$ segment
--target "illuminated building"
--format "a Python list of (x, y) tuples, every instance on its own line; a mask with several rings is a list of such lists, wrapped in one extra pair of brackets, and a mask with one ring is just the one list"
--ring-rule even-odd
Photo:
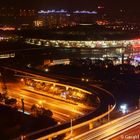
[(3, 25), (19, 27), (23, 24), (25, 24), (30, 26), (33, 24), (33, 20), (34, 20), (36, 16), (37, 18), (37, 10), (33, 9), (25, 9), (10, 7), (0, 7), (0, 17), (1, 21), (0, 22), (1, 26)]
[(42, 19), (38, 20), (40, 19), (34, 21), (34, 26), (37, 27), (44, 27), (46, 25), (44, 20), (40, 20)]
[(54, 10), (42, 10), (38, 11), (38, 17), (43, 18), (45, 19), (46, 23), (47, 26), (51, 28), (54, 27), (60, 28), (58, 27), (72, 26), (84, 23), (93, 23), (91, 24), (95, 23), (96, 16), (97, 12), (95, 11), (87, 11), (83, 10), (81, 11), (75, 10), (77, 11), (70, 11), (72, 12), (63, 9), (59, 10), (58, 10), (52, 9)]
[[(59, 28), (62, 28), (68, 26), (83, 25), (92, 24), (105, 25), (108, 29), (129, 31), (130, 30), (136, 30), (139, 28), (137, 24), (134, 22), (128, 22), (125, 17), (126, 12), (122, 11), (123, 10), (118, 11), (117, 16), (112, 17), (108, 12), (104, 10), (104, 7), (100, 6), (99, 6), (97, 11), (90, 10), (92, 11), (84, 10), (78, 10), (70, 11), (62, 9), (58, 10), (52, 9), (46, 10), (42, 10), (31, 8), (24, 8), (4, 7), (0, 7), (0, 16), (1, 20), (0, 22), (1, 26), (4, 25), (11, 25), (17, 27), (28, 27), (32, 28), (37, 27)], [(120, 15), (121, 13), (121, 17)]]

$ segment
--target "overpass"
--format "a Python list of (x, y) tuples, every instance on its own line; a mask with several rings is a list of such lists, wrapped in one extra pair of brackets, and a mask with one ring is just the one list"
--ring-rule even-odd
[[(30, 69), (21, 68), (12, 66), (1, 66), (2, 69), (6, 69), (11, 71), (15, 71), (17, 73), (21, 73), (26, 75), (24, 76), (29, 76), (34, 78), (35, 79), (39, 79), (49, 81), (57, 85), (57, 84), (65, 87), (66, 88), (72, 88), (80, 90), (89, 94), (93, 94), (93, 93), (99, 98), (100, 102), (100, 104), (97, 110), (88, 114), (87, 115), (77, 119), (73, 120), (73, 124), (72, 131), (73, 131), (84, 126), (88, 126), (90, 131), (94, 126), (94, 122), (106, 116), (114, 109), (116, 104), (115, 101), (114, 97), (111, 94), (111, 93), (103, 89), (97, 87), (85, 86), (87, 87), (83, 86), (85, 85), (79, 86), (79, 84), (69, 83), (70, 82), (66, 80), (68, 79), (56, 79), (48, 77), (47, 76), (47, 75), (42, 73), (36, 72)], [(47, 139), (51, 140), (53, 138), (57, 136), (71, 132), (71, 122), (67, 122), (69, 123), (60, 124), (62, 125), (59, 124), (51, 128), (47, 129), (43, 129), (36, 132), (31, 133), (24, 136), (25, 138), (30, 139), (37, 139), (42, 140)], [(109, 111), (108, 109), (108, 105), (112, 105), (112, 106)], [(20, 75), (18, 76), (22, 76), (24, 75)]]
[[(26, 59), (31, 59), (39, 61), (36, 56), (40, 56), (40, 59), (44, 58), (45, 59), (60, 59), (85, 57), (102, 58), (102, 57), (113, 58), (122, 57), (122, 54), (130, 55), (131, 54), (139, 54), (140, 45), (140, 40), (133, 40), (113, 41), (68, 41), (52, 40), (32, 39), (27, 39), (26, 42), (18, 42), (10, 43), (12, 42), (2, 44), (1, 46), (0, 59), (8, 58), (23, 59), (28, 60)], [(44, 44), (48, 43), (47, 44), (47, 45)], [(37, 43), (40, 42), (39, 44)], [(63, 44), (61, 45), (58, 44)], [(133, 45), (134, 47), (131, 46)]]

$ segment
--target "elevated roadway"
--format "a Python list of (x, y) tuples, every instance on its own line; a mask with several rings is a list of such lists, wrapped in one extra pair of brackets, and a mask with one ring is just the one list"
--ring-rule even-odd
[[(69, 83), (70, 82), (66, 80), (68, 79), (57, 79), (55, 82), (53, 78), (52, 79), (54, 83), (56, 82), (61, 83), (63, 84), (60, 84), (66, 87), (69, 86), (69, 87), (78, 88), (78, 89), (86, 92), (87, 93), (92, 94), (94, 93), (100, 100), (100, 105), (97, 110), (90, 113), (85, 116), (84, 116), (73, 121), (73, 128), (72, 126), (73, 131), (81, 127), (85, 126), (89, 126), (89, 129), (92, 129), (94, 126), (94, 122), (108, 115), (114, 108), (116, 103), (114, 97), (109, 92), (97, 87), (93, 87), (86, 85), (87, 86), (83, 86), (85, 85), (79, 86), (79, 84)], [(47, 129), (43, 129), (37, 132), (34, 132), (25, 136), (25, 138), (30, 139), (37, 139), (41, 140), (48, 139), (52, 139), (52, 138), (62, 134), (65, 134), (71, 131), (71, 122), (69, 122), (61, 125), (57, 125), (54, 127)], [(51, 78), (44, 74), (37, 72), (37, 73), (29, 69), (26, 69), (9, 66), (1, 66), (1, 68), (14, 71), (17, 72), (26, 74), (33, 76), (38, 79), (43, 78), (43, 80), (51, 80), (46, 78)], [(108, 109), (108, 105), (112, 105), (112, 109), (111, 107), (109, 111)]]

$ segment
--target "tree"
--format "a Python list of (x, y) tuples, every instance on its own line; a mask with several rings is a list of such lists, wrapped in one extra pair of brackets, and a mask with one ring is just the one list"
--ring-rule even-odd
[(51, 118), (53, 114), (52, 111), (44, 109), (45, 108), (40, 109), (42, 110), (42, 114), (40, 115), (45, 116)]
[(31, 106), (31, 112), (33, 116), (37, 116), (37, 115), (38, 108), (35, 104)]
[(5, 104), (13, 106), (16, 106), (17, 100), (18, 99), (12, 98), (8, 99), (7, 97), (5, 100)]
[(33, 116), (40, 117), (47, 117), (51, 118), (53, 114), (52, 111), (46, 109), (42, 107), (37, 107), (36, 105), (32, 105), (31, 110)]

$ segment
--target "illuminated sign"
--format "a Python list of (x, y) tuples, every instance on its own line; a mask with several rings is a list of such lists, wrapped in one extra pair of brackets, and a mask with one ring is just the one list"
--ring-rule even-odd
[[(53, 10), (45, 10), (47, 11), (43, 10), (38, 11), (39, 14), (45, 14), (58, 13), (67, 13), (69, 12), (63, 9), (59, 10), (51, 9)], [(95, 11), (87, 11), (85, 10), (81, 11), (75, 10), (77, 11), (73, 11), (72, 13), (77, 14), (97, 14), (97, 12)]]
[(97, 12), (95, 11), (88, 11), (82, 10), (84, 11), (77, 11), (79, 10), (75, 11), (72, 13), (77, 14), (97, 14)]
[(58, 13), (67, 13), (67, 11), (62, 9), (61, 10), (57, 10), (51, 9), (53, 10), (46, 10), (48, 11), (42, 10), (41, 10), (37, 13), (41, 14), (45, 14)]

